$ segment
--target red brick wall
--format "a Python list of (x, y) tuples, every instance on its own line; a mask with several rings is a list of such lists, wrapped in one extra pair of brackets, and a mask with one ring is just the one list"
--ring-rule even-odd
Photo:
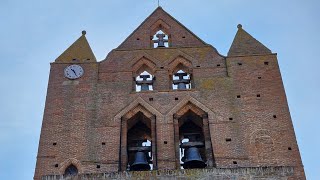
[[(156, 143), (154, 147), (158, 169), (179, 169), (179, 159), (176, 155), (177, 142), (175, 142), (175, 133), (174, 126), (177, 120), (173, 116), (189, 103), (192, 110), (201, 109), (204, 113), (200, 117), (208, 117), (209, 126), (203, 132), (211, 138), (212, 150), (216, 166), (222, 168), (272, 166), (291, 166), (295, 168), (295, 179), (305, 179), (303, 168), (292, 124), (276, 55), (272, 54), (230, 57), (221, 56), (213, 47), (205, 44), (168, 15), (157, 11), (149, 18), (117, 49), (110, 52), (106, 59), (100, 62), (80, 63), (85, 72), (82, 78), (75, 80), (69, 80), (64, 77), (63, 71), (66, 66), (73, 63), (52, 63), (38, 153), (35, 175), (35, 180), (44, 175), (56, 175), (63, 174), (65, 169), (68, 165), (73, 164), (77, 167), (80, 173), (101, 173), (118, 171), (121, 165), (124, 171), (126, 167), (126, 119), (139, 109), (155, 118), (152, 125)], [(150, 48), (150, 34), (157, 23), (169, 26), (172, 46), (168, 48)], [(155, 76), (154, 91), (142, 92), (134, 92), (134, 79), (143, 66), (148, 66), (148, 70)], [(185, 70), (192, 75), (192, 89), (186, 90), (172, 90), (172, 76), (179, 64), (183, 65)], [(227, 143), (226, 138), (232, 138)], [(181, 35), (186, 38), (179, 39)], [(164, 22), (158, 21), (159, 17)]]
[[(211, 139), (217, 167), (292, 166), (298, 167), (299, 173), (303, 173), (300, 157), (287, 104), (286, 98), (276, 57), (274, 54), (248, 57), (221, 57), (210, 46), (201, 48), (183, 48), (153, 49), (130, 51), (115, 50), (110, 54), (108, 59), (99, 63), (90, 63), (82, 64), (86, 74), (78, 80), (71, 81), (63, 77), (63, 69), (69, 64), (52, 63), (48, 88), (48, 92), (39, 148), (36, 177), (46, 174), (59, 174), (61, 163), (70, 158), (75, 158), (81, 162), (82, 172), (88, 173), (110, 171), (117, 171), (119, 166), (120, 120), (115, 118), (118, 113), (129, 106), (135, 100), (139, 97), (147, 104), (157, 110), (164, 118), (157, 118), (157, 153), (159, 169), (175, 168), (175, 158), (173, 123), (172, 109), (192, 98), (210, 110), (209, 116)], [(135, 57), (143, 56), (145, 52), (158, 60), (151, 59), (156, 65), (155, 75), (157, 84), (154, 91), (137, 93), (132, 91), (132, 65), (131, 60)], [(180, 91), (170, 89), (169, 69), (168, 64), (182, 53), (181, 51), (194, 58), (188, 60), (192, 62), (192, 66), (188, 67), (192, 72), (194, 84), (193, 89)], [(266, 147), (270, 146), (263, 155), (258, 155), (257, 148)], [(256, 144), (255, 139), (268, 141), (263, 145)], [(225, 138), (232, 138), (231, 142), (226, 142)], [(98, 163), (102, 167), (99, 169), (95, 168)], [(52, 146), (55, 141), (58, 145)], [(268, 61), (268, 65), (263, 64)], [(153, 101), (148, 100), (153, 97)], [(289, 146), (293, 150), (288, 150)], [(237, 160), (237, 164), (232, 163)], [(55, 167), (56, 163), (60, 167)]]

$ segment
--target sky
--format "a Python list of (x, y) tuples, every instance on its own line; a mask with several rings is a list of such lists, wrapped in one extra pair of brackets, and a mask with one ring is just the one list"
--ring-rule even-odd
[[(110, 51), (115, 48), (148, 16), (157, 8), (157, 0), (94, 0), (90, 1), (78, 0), (57, 0), (53, 1), (33, 0), (26, 1), (20, 0), (0, 0), (0, 59), (0, 148), (0, 180), (25, 180), (33, 178), (46, 94), (50, 65), (54, 60), (80, 36), (83, 29), (87, 31), (87, 38), (98, 60), (103, 60)], [(320, 176), (320, 154), (319, 117), (318, 113), (320, 109), (320, 60), (319, 56), (320, 48), (320, 0), (225, 0), (221, 1), (211, 0), (160, 0), (161, 6), (169, 13), (206, 42), (214, 46), (221, 54), (226, 55), (237, 30), (237, 24), (241, 23), (244, 29), (278, 55), (280, 67), (296, 135), (307, 177), (311, 180), (317, 180)]]

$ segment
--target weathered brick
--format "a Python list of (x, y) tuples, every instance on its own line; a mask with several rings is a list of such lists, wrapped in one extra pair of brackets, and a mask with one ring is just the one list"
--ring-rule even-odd
[[(227, 57), (220, 55), (215, 48), (205, 43), (159, 7), (117, 48), (110, 52), (105, 60), (97, 62), (87, 41), (84, 34), (69, 48), (51, 64), (50, 75), (34, 179), (38, 180), (45, 175), (62, 175), (70, 164), (76, 166), (80, 174), (94, 174), (126, 171), (127, 162), (127, 132), (136, 120), (136, 114), (142, 113), (146, 123), (150, 126), (154, 163), (160, 171), (168, 169), (180, 169), (179, 145), (180, 141), (179, 130), (184, 115), (190, 112), (203, 123), (201, 127), (206, 141), (206, 159), (213, 155), (215, 168), (227, 168), (234, 169), (262, 167), (267, 171), (269, 166), (294, 168), (293, 173), (286, 175), (289, 179), (305, 179), (303, 168), (277, 60), (277, 56), (246, 32), (240, 27)], [(143, 92), (135, 92), (135, 83), (133, 79), (145, 70), (150, 71), (155, 77), (153, 91)], [(172, 90), (172, 75), (182, 68), (191, 75), (192, 88), (187, 90)], [(153, 48), (150, 38), (159, 28), (169, 35), (170, 48)], [(70, 80), (64, 77), (64, 69), (71, 64), (77, 64), (83, 66), (84, 74), (80, 79)], [(239, 180), (254, 176), (255, 170), (252, 174), (231, 175)], [(211, 177), (217, 177), (213, 173), (219, 170), (212, 169)], [(171, 171), (182, 177), (180, 171)], [(200, 169), (196, 174), (205, 172)], [(225, 141), (228, 137), (232, 141)], [(273, 174), (272, 178), (278, 179)]]

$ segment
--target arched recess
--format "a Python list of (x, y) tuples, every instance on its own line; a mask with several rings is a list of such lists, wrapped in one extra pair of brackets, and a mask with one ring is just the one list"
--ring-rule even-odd
[(82, 174), (83, 173), (83, 169), (80, 161), (74, 158), (69, 158), (71, 159), (68, 159), (63, 162), (59, 165), (60, 169), (59, 167), (59, 173), (60, 175), (64, 175), (67, 168), (71, 166), (77, 167), (76, 168), (78, 172), (78, 174)]
[(144, 55), (137, 60), (134, 60), (134, 62), (132, 65), (132, 75), (133, 77), (132, 90), (138, 92), (142, 91), (146, 91), (153, 90), (154, 84), (155, 75), (156, 69), (156, 63), (151, 60), (145, 56)]
[[(120, 137), (119, 171), (129, 170), (128, 168), (128, 164), (131, 165), (133, 158), (133, 151), (138, 148), (132, 146), (133, 141), (139, 142), (142, 137), (150, 141), (151, 143), (152, 169), (157, 169), (157, 142), (156, 131), (157, 121), (163, 121), (163, 116), (157, 110), (147, 103), (140, 97), (131, 103), (125, 108), (115, 116), (114, 120), (119, 121), (120, 125)], [(139, 137), (140, 139), (134, 139)]]
[(192, 66), (192, 61), (188, 60), (188, 59), (181, 55), (178, 55), (178, 56), (174, 58), (170, 61), (169, 62), (168, 64), (169, 74), (171, 74), (171, 75), (175, 73), (180, 70), (182, 70), (186, 72), (187, 73), (192, 73), (192, 69), (193, 65)]
[(172, 43), (171, 38), (171, 34), (170, 29), (171, 27), (161, 19), (160, 19), (158, 20), (157, 20), (154, 24), (150, 26), (150, 47), (155, 47), (154, 44), (155, 43), (154, 38), (159, 31), (161, 31), (167, 38), (168, 46), (165, 47), (170, 47)]
[(136, 61), (132, 66), (132, 70), (134, 78), (135, 77), (139, 75), (144, 71), (148, 71), (149, 73), (154, 74), (156, 70), (156, 63), (144, 56), (141, 56), (143, 57), (139, 57), (141, 58), (137, 60)]
[(174, 114), (175, 114), (181, 109), (189, 103), (190, 103), (202, 110), (208, 114), (208, 118), (210, 122), (216, 121), (223, 121), (223, 116), (219, 115), (218, 113), (214, 112), (210, 109), (207, 107), (202, 103), (196, 99), (189, 95), (188, 95), (185, 97), (177, 104), (166, 114), (165, 119), (166, 123), (173, 123), (173, 118), (172, 118)]
[[(180, 152), (186, 150), (191, 147), (197, 147), (199, 152), (207, 167), (211, 167), (215, 166), (214, 154), (211, 139), (209, 120), (210, 122), (210, 118), (216, 115), (214, 113), (192, 97), (190, 97), (180, 103), (170, 111), (166, 117), (167, 120), (171, 121), (170, 116), (172, 114), (172, 119), (174, 126), (174, 140), (175, 144), (176, 166), (177, 168), (181, 168), (180, 163), (182, 162), (180, 161), (181, 157)], [(189, 143), (182, 142), (186, 139), (189, 139)], [(183, 156), (186, 157), (186, 154)]]
[(179, 55), (179, 56), (170, 62), (168, 66), (169, 66), (170, 90), (171, 89), (177, 90), (176, 89), (180, 90), (187, 89), (191, 89), (194, 83), (193, 84), (192, 66), (192, 62), (188, 60), (182, 56)]
[(151, 24), (150, 31), (150, 35), (154, 35), (157, 31), (162, 30), (164, 33), (169, 34), (170, 34), (170, 29), (171, 27), (165, 22), (161, 19), (157, 20), (152, 26)]
[(261, 162), (272, 160), (274, 156), (275, 147), (274, 146), (274, 141), (271, 134), (268, 130), (262, 129), (261, 129), (253, 132), (250, 137), (250, 143), (256, 155), (256, 157), (257, 161)]

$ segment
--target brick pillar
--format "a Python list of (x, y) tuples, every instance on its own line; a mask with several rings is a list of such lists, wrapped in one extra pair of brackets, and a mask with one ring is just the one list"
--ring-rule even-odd
[(157, 168), (157, 145), (156, 128), (156, 117), (157, 116), (153, 115), (150, 120), (151, 120), (151, 130), (152, 144), (151, 142), (152, 149), (153, 165), (153, 170), (156, 170)]
[(180, 151), (179, 153), (180, 149), (180, 145), (179, 128), (179, 119), (181, 117), (175, 114), (173, 115), (174, 131), (174, 139), (175, 155), (176, 165), (176, 169), (180, 169)]
[(172, 88), (173, 80), (173, 75), (171, 72), (169, 75), (168, 88), (168, 90), (172, 90), (173, 86)]
[(202, 114), (203, 124), (203, 130), (205, 142), (205, 146), (206, 158), (207, 159), (206, 163), (208, 168), (212, 168), (214, 165), (213, 151), (212, 147), (210, 131), (209, 126), (208, 114), (207, 113), (203, 115)]
[(127, 120), (129, 120), (123, 117), (121, 119), (121, 128), (120, 133), (121, 131), (120, 137), (121, 135), (121, 140), (120, 157), (120, 164), (119, 171), (125, 171), (127, 168), (128, 159), (127, 148)]

